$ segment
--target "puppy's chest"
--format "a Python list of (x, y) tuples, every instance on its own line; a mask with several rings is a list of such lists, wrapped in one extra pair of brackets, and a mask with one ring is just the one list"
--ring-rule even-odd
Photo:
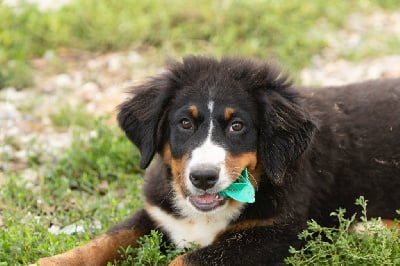
[(151, 217), (155, 220), (158, 226), (168, 233), (170, 238), (177, 247), (180, 248), (189, 247), (194, 244), (202, 246), (206, 246), (212, 243), (217, 235), (217, 234), (226, 229), (229, 223), (229, 219), (217, 219), (217, 217), (212, 217), (204, 215), (200, 215), (195, 218), (183, 218), (179, 219), (157, 207), (153, 206), (146, 209)]

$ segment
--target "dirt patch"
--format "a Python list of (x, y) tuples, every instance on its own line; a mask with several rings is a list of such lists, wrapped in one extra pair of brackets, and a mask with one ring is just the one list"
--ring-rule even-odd
[[(350, 16), (345, 25), (339, 32), (332, 32), (325, 30), (323, 26), (315, 29), (318, 32), (313, 34), (321, 34), (323, 39), (327, 40), (328, 46), (320, 53), (313, 57), (311, 67), (304, 69), (301, 73), (301, 79), (303, 84), (308, 85), (316, 84), (321, 85), (338, 85), (370, 79), (400, 77), (400, 49), (398, 45), (388, 46), (392, 42), (400, 44), (400, 10), (389, 12), (379, 11), (369, 14), (361, 14), (357, 13)], [(367, 53), (382, 49), (390, 51), (391, 55), (380, 57), (368, 56), (364, 59), (357, 62), (353, 62), (343, 59), (353, 53)]]

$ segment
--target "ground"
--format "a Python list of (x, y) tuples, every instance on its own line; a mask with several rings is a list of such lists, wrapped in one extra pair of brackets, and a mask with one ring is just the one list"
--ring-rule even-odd
[[(41, 166), (56, 159), (61, 153), (71, 145), (73, 130), (68, 124), (84, 124), (94, 116), (106, 116), (107, 123), (115, 126), (115, 107), (128, 96), (125, 93), (130, 85), (141, 82), (144, 78), (163, 71), (160, 60), (154, 60), (154, 54), (140, 53), (134, 50), (130, 50), (100, 54), (59, 49), (55, 52), (48, 51), (42, 58), (34, 59), (34, 87), (18, 90), (12, 87), (0, 89), (0, 186), (5, 183), (8, 174), (16, 171), (32, 191), (41, 184), (39, 178), (44, 170)], [(308, 34), (324, 34), (323, 38), (328, 39), (328, 46), (313, 57), (311, 65), (295, 75), (302, 85), (334, 85), (379, 78), (400, 77), (400, 51), (382, 56), (367, 56), (354, 59), (352, 51), (359, 49), (364, 50), (371, 46), (379, 47), (380, 41), (391, 36), (400, 35), (400, 10), (395, 11), (377, 11), (371, 14), (354, 14), (350, 16), (344, 28), (338, 32), (325, 31), (322, 24)], [(29, 160), (31, 154), (40, 154), (39, 163), (33, 167)], [(58, 233), (61, 229), (48, 224), (51, 232)], [(0, 227), (3, 227), (2, 211), (5, 207), (0, 205)], [(82, 114), (85, 114), (82, 121), (77, 121)], [(62, 229), (68, 233), (68, 225)], [(99, 185), (107, 187), (106, 182)], [(93, 131), (88, 135), (97, 133)]]

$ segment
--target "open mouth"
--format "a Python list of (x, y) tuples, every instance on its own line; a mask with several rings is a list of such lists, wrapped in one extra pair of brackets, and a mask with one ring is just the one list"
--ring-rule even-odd
[(226, 198), (218, 195), (216, 194), (209, 194), (207, 193), (202, 195), (196, 196), (190, 196), (189, 199), (190, 203), (196, 208), (201, 211), (205, 212), (210, 211), (217, 208), (218, 207), (224, 205)]

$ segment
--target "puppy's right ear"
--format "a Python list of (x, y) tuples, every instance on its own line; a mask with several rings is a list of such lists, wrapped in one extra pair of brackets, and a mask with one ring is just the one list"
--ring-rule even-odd
[(157, 132), (166, 115), (163, 115), (167, 112), (166, 108), (170, 98), (172, 97), (172, 87), (166, 78), (157, 78), (151, 80), (143, 85), (134, 88), (133, 91), (134, 97), (127, 100), (119, 106), (119, 112), (117, 118), (119, 125), (128, 137), (139, 149), (141, 154), (140, 167), (143, 169), (149, 165), (157, 149), (159, 138)]

